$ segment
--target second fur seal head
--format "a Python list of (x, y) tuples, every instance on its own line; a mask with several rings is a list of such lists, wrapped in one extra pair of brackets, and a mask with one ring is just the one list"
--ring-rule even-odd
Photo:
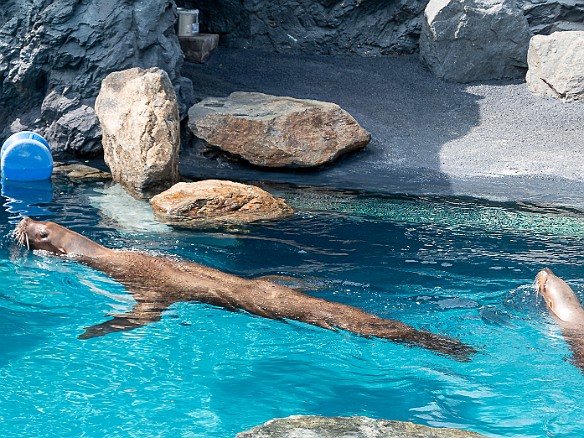
[(570, 322), (582, 322), (582, 316), (583, 312), (581, 304), (576, 295), (568, 284), (554, 274), (549, 268), (545, 268), (537, 274), (535, 283), (538, 293), (542, 295), (549, 311), (561, 321)]

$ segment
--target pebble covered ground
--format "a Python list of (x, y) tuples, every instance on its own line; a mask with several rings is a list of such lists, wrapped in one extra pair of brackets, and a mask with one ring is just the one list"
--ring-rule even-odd
[(181, 173), (187, 176), (233, 178), (331, 186), (379, 192), (396, 192), (414, 194), (465, 195), (510, 200), (524, 200), (584, 206), (584, 101), (568, 103), (532, 95), (523, 81), (500, 81), (485, 83), (458, 84), (443, 82), (422, 66), (417, 55), (374, 57), (287, 55), (248, 50), (219, 48), (204, 65), (185, 63), (183, 74), (192, 79), (197, 97), (224, 96), (234, 91), (252, 91), (335, 102), (348, 111), (372, 134), (372, 140), (366, 149), (316, 172), (268, 172), (215, 157), (203, 156), (192, 149), (184, 148)]

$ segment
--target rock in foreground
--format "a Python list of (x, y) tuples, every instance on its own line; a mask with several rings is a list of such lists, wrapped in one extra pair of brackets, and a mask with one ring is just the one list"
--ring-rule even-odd
[(228, 181), (212, 180), (205, 180), (200, 182), (190, 183), (179, 183), (162, 193), (152, 198), (150, 202), (153, 209), (155, 218), (161, 222), (178, 227), (198, 229), (204, 229), (246, 224), (260, 220), (267, 220), (283, 218), (293, 214), (293, 210), (287, 205), (283, 199), (276, 198), (267, 192), (257, 187)]
[(549, 96), (565, 100), (584, 100), (584, 31), (568, 31), (564, 32), (556, 32), (550, 35), (537, 35), (532, 38), (529, 45), (528, 60), (529, 69), (526, 78), (528, 88), (532, 93), (543, 96)]
[(357, 438), (479, 438), (484, 436), (477, 433), (447, 428), (441, 429), (418, 425), (408, 422), (384, 420), (378, 420), (365, 417), (330, 417), (308, 416), (294, 416), (286, 418), (271, 420), (262, 425), (236, 435), (237, 438), (286, 438), (307, 437), (330, 438), (348, 437)]
[(351, 115), (333, 103), (274, 96), (258, 93), (236, 92), (225, 98), (208, 98), (191, 107), (189, 111), (189, 127), (194, 134), (209, 144), (258, 166), (271, 167), (309, 167), (318, 166), (332, 161), (342, 154), (362, 148), (370, 141), (370, 135), (355, 120)]
[(119, 72), (112, 73), (105, 78), (95, 104), (95, 110), (101, 125), (103, 140), (104, 158), (111, 171), (113, 180), (120, 183), (135, 198), (147, 198), (169, 188), (179, 180), (178, 155), (180, 139), (178, 106), (175, 92), (166, 72), (158, 68), (146, 69), (135, 68)]
[(420, 57), (435, 75), (448, 81), (465, 83), (472, 81), (523, 77), (527, 63), (527, 50), (531, 34), (526, 18), (513, 0), (430, 0), (425, 10), (425, 18), (420, 40)]

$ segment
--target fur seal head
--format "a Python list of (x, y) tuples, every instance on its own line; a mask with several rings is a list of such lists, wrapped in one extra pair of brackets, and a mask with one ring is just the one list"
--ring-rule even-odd
[(28, 217), (24, 217), (18, 224), (14, 232), (14, 236), (19, 244), (30, 249), (43, 250), (57, 255), (70, 256), (84, 256), (93, 257), (108, 251), (107, 249), (87, 238), (55, 223), (35, 221)]
[(584, 323), (584, 311), (576, 295), (566, 282), (555, 275), (549, 268), (545, 268), (537, 274), (535, 283), (537, 292), (542, 295), (548, 309), (552, 315), (565, 322), (576, 323)]

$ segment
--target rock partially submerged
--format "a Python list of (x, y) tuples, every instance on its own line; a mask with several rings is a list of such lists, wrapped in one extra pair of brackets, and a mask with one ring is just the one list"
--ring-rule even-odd
[(425, 18), (420, 40), (420, 55), (423, 62), (439, 77), (449, 81), (465, 83), (472, 81), (523, 77), (527, 63), (527, 50), (531, 34), (526, 18), (513, 0), (430, 0), (425, 10)]
[(357, 438), (479, 438), (484, 436), (478, 433), (448, 428), (434, 428), (407, 422), (387, 420), (378, 420), (366, 417), (332, 417), (310, 416), (292, 416), (287, 418), (271, 420), (262, 425), (236, 435), (236, 438), (286, 438), (307, 437), (330, 438), (348, 437)]
[(287, 205), (283, 199), (276, 198), (267, 192), (257, 187), (228, 181), (212, 180), (205, 180), (199, 182), (189, 183), (181, 182), (162, 193), (152, 198), (150, 202), (154, 212), (154, 217), (161, 222), (178, 227), (198, 229), (204, 229), (247, 224), (255, 221), (277, 219), (293, 215), (293, 209)]
[(87, 182), (91, 182), (102, 181), (111, 179), (111, 174), (109, 173), (93, 167), (79, 163), (71, 163), (67, 164), (58, 162), (54, 163), (53, 175), (62, 175), (74, 181)]
[(550, 35), (537, 35), (532, 38), (529, 45), (528, 60), (529, 68), (526, 78), (528, 88), (532, 93), (543, 96), (548, 96), (568, 101), (575, 100), (584, 100), (584, 31), (566, 31), (564, 32), (556, 32)]
[(128, 70), (112, 73), (104, 79), (100, 92), (96, 100), (95, 110), (101, 124), (103, 140), (104, 158), (111, 171), (113, 180), (120, 183), (135, 198), (148, 198), (170, 187), (179, 180), (178, 157), (180, 139), (178, 106), (175, 92), (166, 72), (158, 68), (146, 69), (134, 68)]
[(318, 166), (334, 160), (342, 154), (362, 148), (370, 141), (370, 135), (356, 121), (353, 117), (334, 103), (275, 96), (252, 92), (235, 92), (226, 98), (208, 98), (191, 107), (189, 111), (189, 127), (194, 134), (209, 144), (258, 166), (273, 167), (309, 167)]

